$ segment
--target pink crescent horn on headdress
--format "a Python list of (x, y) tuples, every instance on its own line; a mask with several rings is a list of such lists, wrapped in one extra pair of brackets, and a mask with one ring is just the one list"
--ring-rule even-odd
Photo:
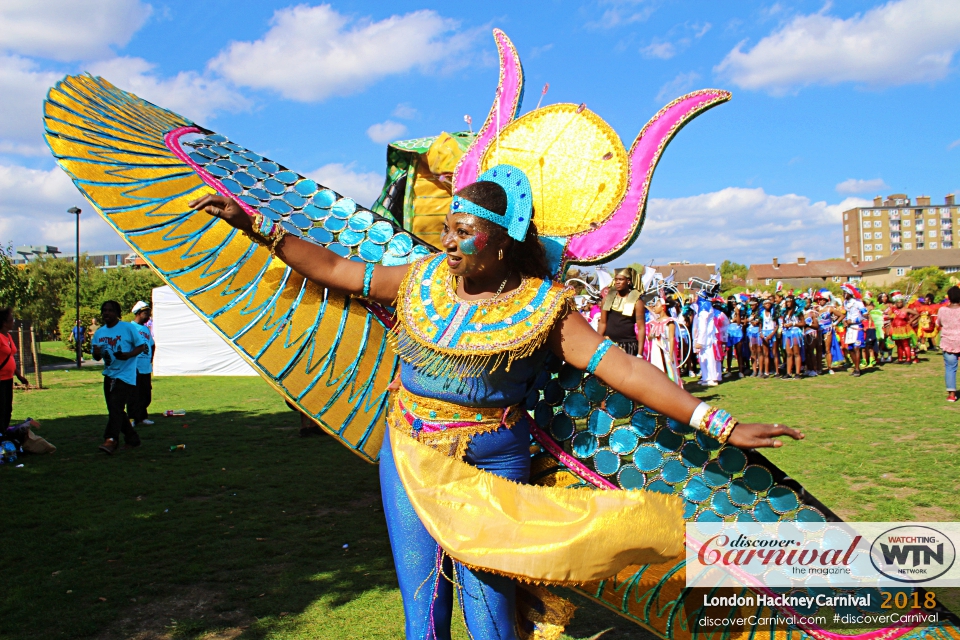
[(454, 173), (453, 184), (455, 191), (477, 180), (481, 158), (490, 144), (494, 143), (500, 131), (513, 121), (519, 112), (523, 93), (524, 77), (518, 53), (509, 38), (500, 29), (494, 29), (493, 34), (497, 45), (500, 63), (500, 71), (499, 82), (494, 103), (485, 121), (472, 144), (459, 161)]
[(627, 249), (635, 239), (643, 222), (649, 188), (653, 173), (667, 144), (685, 124), (705, 111), (732, 98), (729, 92), (716, 89), (704, 89), (684, 95), (665, 106), (643, 127), (630, 149), (630, 180), (625, 196), (615, 211), (598, 227), (571, 237), (564, 256), (564, 261), (588, 264), (615, 257)]

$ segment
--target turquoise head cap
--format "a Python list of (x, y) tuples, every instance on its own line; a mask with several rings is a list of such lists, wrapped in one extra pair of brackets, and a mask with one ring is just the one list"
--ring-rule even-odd
[(504, 215), (495, 213), (459, 196), (454, 196), (450, 212), (475, 215), (494, 223), (506, 229), (510, 237), (520, 242), (524, 242), (530, 223), (533, 210), (531, 188), (528, 178), (522, 170), (512, 165), (500, 164), (489, 169), (479, 176), (477, 182), (487, 181), (497, 184), (504, 189), (507, 199), (507, 208)]

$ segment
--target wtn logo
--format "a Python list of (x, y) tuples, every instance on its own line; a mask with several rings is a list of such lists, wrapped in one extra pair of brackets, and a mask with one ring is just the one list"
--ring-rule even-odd
[(941, 566), (944, 561), (944, 543), (937, 544), (935, 552), (931, 546), (925, 544), (889, 545), (881, 543), (880, 546), (886, 565), (906, 565), (912, 554), (912, 566), (917, 567), (922, 563), (929, 566), (931, 559)]
[(947, 573), (953, 565), (956, 558), (956, 549), (951, 539), (940, 531), (923, 525), (904, 525), (885, 531), (875, 540), (871, 548), (870, 559), (875, 569), (885, 576), (899, 582), (916, 583), (929, 582)]

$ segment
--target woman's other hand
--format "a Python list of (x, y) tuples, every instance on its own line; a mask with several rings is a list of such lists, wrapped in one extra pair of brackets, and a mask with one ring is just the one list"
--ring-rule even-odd
[(787, 435), (795, 440), (804, 440), (804, 434), (798, 430), (778, 424), (746, 423), (739, 423), (730, 434), (727, 443), (742, 449), (765, 448), (775, 448), (783, 446), (783, 442), (774, 438)]
[(206, 195), (198, 199), (190, 202), (187, 205), (198, 211), (202, 210), (209, 215), (220, 218), (236, 229), (245, 232), (252, 231), (252, 219), (235, 200), (219, 195)]

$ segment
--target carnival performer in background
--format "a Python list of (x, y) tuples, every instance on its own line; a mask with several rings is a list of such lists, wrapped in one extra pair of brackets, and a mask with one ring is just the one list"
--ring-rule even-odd
[(802, 357), (801, 353), (804, 342), (803, 330), (804, 324), (803, 316), (798, 307), (794, 296), (789, 295), (785, 298), (783, 315), (781, 319), (783, 347), (785, 352), (785, 379), (799, 379), (802, 366)]
[(917, 350), (926, 352), (925, 351), (936, 348), (935, 340), (939, 333), (939, 329), (936, 321), (937, 315), (940, 305), (935, 304), (933, 295), (927, 295), (926, 297), (920, 296), (916, 302), (910, 306), (919, 314), (916, 322)]
[(701, 290), (698, 296), (697, 307), (693, 333), (694, 351), (697, 355), (701, 371), (701, 384), (710, 387), (717, 386), (721, 379), (721, 370), (722, 354), (715, 317), (715, 311), (707, 291)]
[(806, 376), (811, 377), (817, 377), (822, 368), (822, 354), (820, 350), (820, 334), (818, 326), (818, 315), (811, 300), (807, 300), (808, 303), (803, 311), (803, 332), (804, 340)]
[[(762, 342), (762, 379), (777, 375), (779, 370), (779, 358), (777, 336), (779, 327), (777, 315), (774, 309), (774, 300), (768, 297), (764, 299), (762, 308), (760, 312), (760, 330)], [(769, 370), (773, 359), (773, 372)]]
[(640, 355), (640, 347), (645, 341), (644, 329), (645, 325), (644, 306), (641, 300), (641, 291), (637, 289), (638, 275), (633, 268), (628, 267), (616, 270), (612, 289), (604, 299), (601, 308), (601, 314), (598, 326), (598, 334), (609, 338), (629, 355)]
[(865, 343), (864, 320), (867, 310), (861, 300), (862, 295), (857, 287), (849, 283), (844, 283), (841, 287), (844, 293), (844, 310), (845, 314), (844, 321), (845, 333), (844, 342), (853, 364), (852, 376), (857, 377), (861, 375), (860, 363), (861, 364), (862, 349)]
[[(529, 180), (517, 167), (497, 164), (455, 194), (441, 234), (442, 254), (428, 256), (406, 266), (384, 266), (345, 260), (329, 250), (287, 234), (282, 227), (259, 214), (249, 217), (235, 201), (221, 196), (204, 196), (190, 205), (218, 217), (276, 253), (276, 257), (318, 285), (387, 305), (396, 305), (395, 343), (401, 367), (380, 459), (382, 498), (405, 611), (407, 639), (450, 638), (454, 585), (469, 633), (475, 638), (516, 639), (516, 584), (513, 578), (544, 583), (557, 575), (576, 580), (573, 568), (600, 557), (623, 557), (625, 562), (656, 563), (676, 556), (682, 549), (683, 525), (679, 499), (644, 491), (587, 492), (605, 499), (593, 505), (592, 518), (578, 518), (578, 534), (554, 540), (543, 521), (572, 515), (563, 509), (568, 497), (525, 486), (530, 477), (530, 418), (522, 406), (550, 350), (573, 366), (584, 369), (624, 395), (685, 424), (700, 426), (704, 414), (721, 439), (744, 449), (775, 445), (775, 436), (803, 437), (798, 431), (777, 425), (739, 424), (695, 399), (644, 359), (633, 357), (593, 331), (580, 314), (569, 311), (572, 291), (545, 278), (550, 271), (532, 217)], [(509, 510), (535, 504), (537, 522), (524, 525), (522, 536), (483, 535), (483, 531), (500, 531), (495, 522), (524, 522), (524, 512)], [(471, 564), (457, 558), (479, 548)], [(563, 553), (544, 559), (548, 548), (562, 548)]]
[(892, 353), (894, 346), (890, 331), (890, 320), (886, 315), (888, 311), (892, 306), (890, 299), (890, 295), (886, 292), (881, 292), (877, 297), (876, 305), (874, 310), (870, 312), (875, 324), (877, 330), (880, 352), (881, 353), (880, 362), (893, 362)]
[(837, 311), (831, 302), (833, 296), (828, 289), (822, 289), (817, 292), (815, 301), (819, 324), (820, 336), (820, 350), (823, 355), (823, 372), (833, 375), (834, 373), (832, 366), (834, 360), (843, 361), (843, 354), (835, 333), (835, 323)]
[(761, 322), (759, 301), (757, 297), (752, 297), (749, 302), (749, 311), (747, 317), (747, 339), (749, 344), (752, 364), (752, 377), (761, 377), (762, 373), (761, 369), (764, 351), (763, 342), (760, 327)]
[(902, 294), (897, 293), (892, 296), (894, 306), (888, 309), (885, 317), (890, 320), (890, 334), (896, 346), (897, 352), (897, 363), (902, 364), (909, 364), (919, 361), (913, 353), (911, 346), (916, 336), (913, 324), (919, 314), (914, 310), (904, 306), (904, 298)]
[(662, 292), (659, 292), (648, 307), (652, 316), (646, 327), (646, 333), (647, 341), (645, 351), (647, 360), (666, 374), (668, 378), (679, 386), (683, 386), (682, 378), (679, 367), (680, 359), (678, 354), (677, 321), (669, 315), (668, 304)]
[(729, 295), (727, 302), (727, 307), (730, 317), (730, 321), (727, 331), (727, 368), (729, 372), (733, 373), (733, 360), (736, 356), (739, 378), (744, 378), (748, 360), (743, 354), (744, 323), (741, 317), (741, 305), (735, 295)]
[(730, 319), (726, 309), (726, 305), (721, 297), (715, 297), (712, 302), (714, 310), (714, 320), (717, 330), (717, 337), (719, 348), (719, 374), (718, 381), (722, 381), (723, 375), (723, 366), (729, 350), (728, 343), (728, 330), (730, 326)]

